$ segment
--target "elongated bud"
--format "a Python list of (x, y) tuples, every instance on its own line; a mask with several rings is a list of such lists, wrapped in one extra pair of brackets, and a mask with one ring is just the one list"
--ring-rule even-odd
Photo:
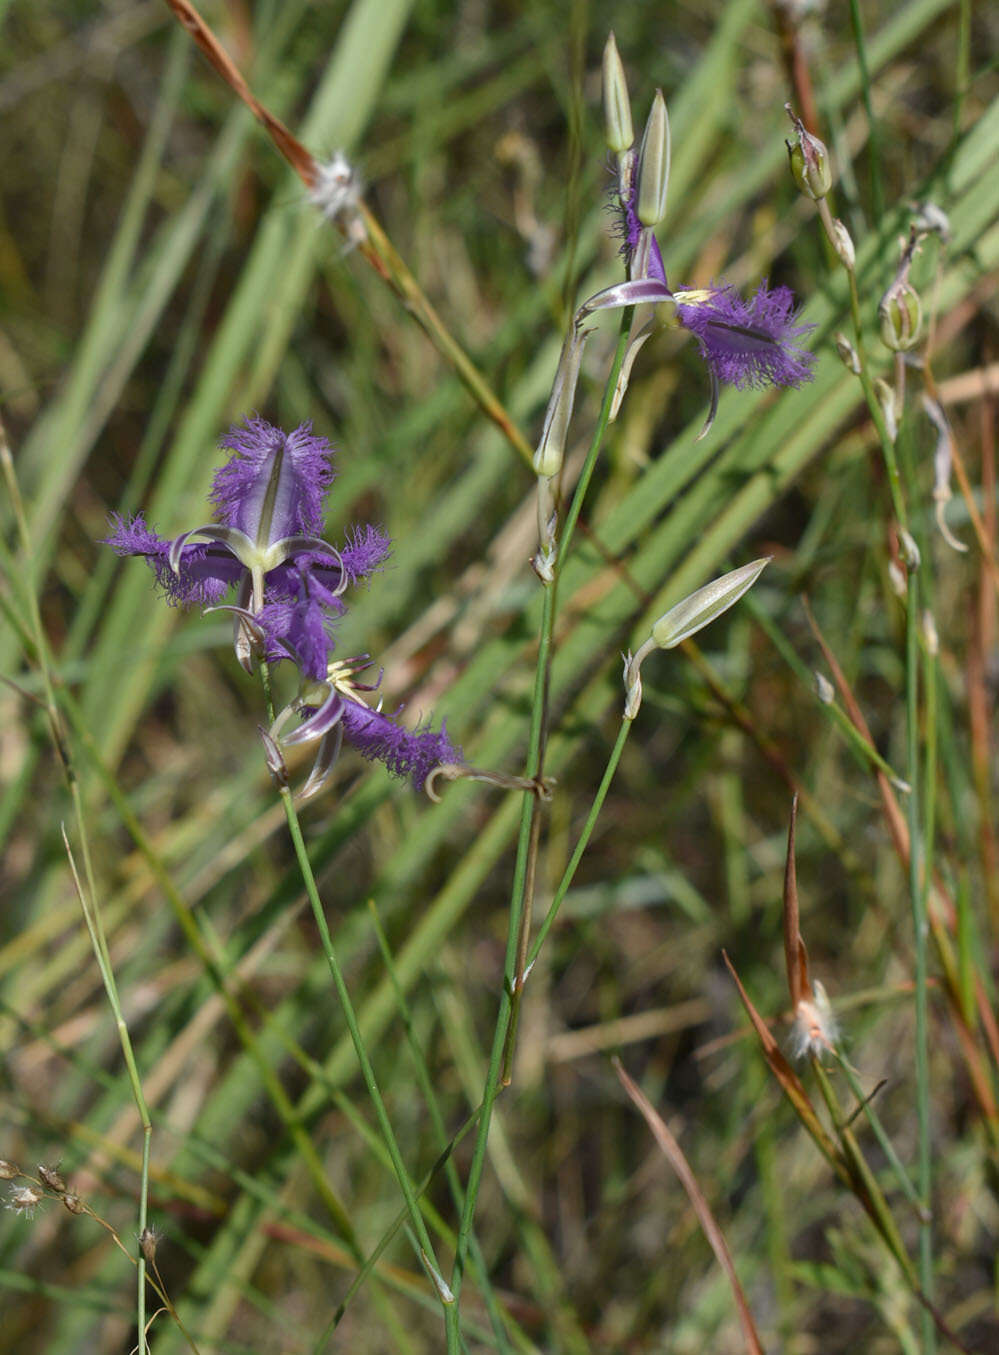
[(624, 657), (625, 719), (632, 720), (637, 716), (642, 698), (641, 664), (655, 648), (671, 649), (695, 634), (731, 607), (752, 585), (769, 562), (770, 557), (764, 557), (724, 575), (691, 594), (673, 607), (656, 622), (649, 637), (633, 656), (629, 653)]
[(927, 651), (931, 657), (935, 657), (939, 651), (939, 638), (933, 613), (927, 608), (922, 614), (921, 625), (922, 632)]
[(898, 423), (896, 411), (896, 398), (894, 389), (882, 378), (877, 378), (874, 382), (875, 393), (883, 415), (889, 439), (892, 443), (896, 442), (898, 430)]
[(899, 549), (901, 558), (909, 573), (915, 572), (921, 564), (921, 554), (918, 546), (911, 533), (904, 529), (899, 530)]
[(671, 158), (671, 137), (667, 109), (661, 90), (657, 90), (645, 128), (639, 156), (638, 178), (637, 214), (642, 226), (655, 227), (665, 218)]
[(697, 590), (672, 608), (657, 621), (652, 629), (652, 638), (657, 647), (671, 649), (695, 634), (735, 604), (755, 582), (771, 558), (763, 557), (728, 573)]
[(861, 369), (858, 355), (851, 341), (841, 332), (837, 332), (834, 337), (834, 341), (839, 357), (851, 372), (859, 375)]
[(832, 224), (830, 238), (838, 257), (845, 268), (850, 272), (855, 271), (855, 247), (849, 232), (840, 219), (833, 219)]
[(543, 426), (541, 437), (533, 458), (533, 468), (539, 477), (551, 478), (561, 470), (574, 402), (581, 360), (587, 332), (574, 325), (564, 343)]
[(816, 670), (813, 674), (815, 682), (817, 697), (821, 703), (827, 705), (832, 704), (835, 698), (834, 688), (825, 675)]
[(825, 197), (832, 185), (832, 171), (827, 147), (821, 140), (808, 132), (802, 122), (794, 113), (789, 103), (785, 108), (795, 128), (797, 141), (785, 143), (788, 151), (791, 171), (797, 185), (806, 196), (816, 201)]
[(634, 135), (626, 77), (613, 32), (611, 32), (604, 47), (602, 68), (603, 80), (603, 99), (605, 119), (606, 141), (609, 148), (619, 155), (630, 148), (634, 141)]

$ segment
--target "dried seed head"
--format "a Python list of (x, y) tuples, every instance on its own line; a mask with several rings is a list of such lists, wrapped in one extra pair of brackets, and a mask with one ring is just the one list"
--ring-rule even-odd
[(820, 981), (813, 980), (811, 1000), (804, 998), (798, 1002), (791, 1034), (791, 1053), (794, 1058), (799, 1059), (807, 1055), (819, 1055), (824, 1051), (833, 1052), (838, 1038), (838, 1026), (825, 990)]
[(156, 1251), (160, 1235), (155, 1228), (148, 1226), (142, 1230), (139, 1239), (139, 1244), (142, 1255), (147, 1264), (155, 1265)]
[(72, 1214), (79, 1215), (85, 1212), (85, 1207), (82, 1201), (78, 1195), (71, 1192), (67, 1192), (62, 1197), (62, 1202), (66, 1209)]
[(58, 1194), (64, 1194), (67, 1188), (64, 1180), (58, 1170), (39, 1164), (37, 1168), (39, 1177), (48, 1188)]
[(793, 142), (786, 142), (792, 174), (798, 187), (806, 196), (816, 201), (825, 197), (832, 185), (832, 171), (827, 147), (821, 140), (808, 132), (802, 122), (794, 113), (789, 103), (785, 108), (794, 125), (797, 140)]
[(10, 1187), (6, 1208), (26, 1218), (33, 1217), (35, 1210), (44, 1198), (42, 1192), (32, 1185), (15, 1185)]
[(315, 161), (315, 180), (309, 191), (309, 201), (328, 219), (341, 227), (350, 245), (362, 244), (368, 235), (359, 209), (363, 186), (360, 176), (342, 151), (337, 151), (326, 161)]
[(19, 1170), (15, 1165), (4, 1159), (0, 1159), (0, 1180), (11, 1180), (20, 1174)]

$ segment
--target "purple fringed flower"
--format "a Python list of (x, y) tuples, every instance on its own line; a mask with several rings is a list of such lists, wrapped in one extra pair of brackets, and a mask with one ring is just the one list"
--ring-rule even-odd
[(117, 513), (111, 515), (111, 533), (101, 542), (111, 546), (119, 556), (143, 556), (151, 568), (167, 602), (174, 606), (211, 605), (218, 602), (228, 589), (242, 574), (242, 566), (227, 552), (223, 553), (207, 545), (194, 545), (187, 547), (176, 570), (171, 568), (169, 558), (171, 542), (160, 537), (150, 529), (140, 515), (127, 520)]
[[(698, 290), (673, 291), (668, 284), (662, 257), (653, 229), (642, 225), (638, 215), (639, 166), (633, 149), (618, 156), (619, 172), (616, 193), (620, 235), (628, 272), (628, 281), (605, 290), (584, 304), (580, 313), (623, 306), (674, 302), (677, 322), (696, 336), (712, 381), (710, 424), (717, 404), (719, 382), (742, 389), (767, 385), (796, 387), (812, 379), (814, 357), (800, 342), (814, 326), (798, 324), (792, 292), (783, 286), (771, 290), (764, 281), (750, 301), (744, 301), (732, 286), (724, 285)], [(651, 333), (656, 321), (639, 322), (637, 316), (625, 358), (618, 402), (627, 386), (627, 375), (638, 350)]]
[(219, 444), (235, 454), (215, 475), (210, 495), (220, 522), (247, 535), (259, 548), (298, 535), (315, 536), (322, 530), (324, 499), (335, 474), (331, 463), (332, 449), (325, 439), (312, 433), (311, 421), (303, 424), (288, 434), (253, 415), (244, 424), (233, 426)]
[(388, 552), (388, 540), (375, 528), (356, 528), (348, 543), (349, 565), (333, 546), (321, 539), (324, 500), (334, 476), (331, 446), (306, 423), (287, 434), (256, 416), (231, 429), (220, 445), (234, 453), (214, 476), (210, 497), (218, 512), (220, 522), (203, 525), (168, 541), (155, 534), (141, 518), (112, 518), (112, 531), (105, 540), (120, 555), (141, 555), (147, 560), (169, 602), (181, 605), (217, 605), (234, 583), (239, 584), (235, 646), (240, 663), (250, 669), (250, 638), (262, 639), (270, 658), (293, 657), (310, 677), (322, 679), (334, 644), (327, 620), (345, 609), (337, 600), (344, 588), (377, 569)]
[(667, 286), (666, 274), (659, 245), (653, 231), (643, 226), (638, 216), (638, 178), (633, 155), (626, 168), (624, 182), (620, 180), (616, 187), (618, 222), (617, 233), (622, 238), (621, 252), (624, 256), (630, 278), (652, 278)]
[[(764, 280), (750, 301), (744, 301), (732, 286), (724, 286), (692, 294), (680, 291), (674, 294), (679, 322), (696, 336), (702, 355), (720, 381), (740, 389), (765, 386), (796, 387), (812, 379), (813, 354), (799, 343), (815, 326), (798, 324), (792, 291), (783, 285), (770, 290)], [(688, 295), (706, 298), (688, 302), (684, 298)]]
[[(358, 682), (358, 674), (369, 665), (367, 655), (357, 659), (330, 663), (325, 681), (304, 684), (298, 698), (278, 713), (268, 737), (287, 746), (318, 744), (314, 766), (301, 794), (306, 798), (319, 789), (328, 777), (344, 739), (369, 761), (381, 761), (392, 775), (410, 779), (415, 789), (422, 789), (431, 771), (439, 765), (462, 763), (462, 752), (449, 741), (444, 725), (436, 732), (427, 724), (410, 732), (391, 717), (367, 704), (361, 694), (375, 692), (377, 685)], [(282, 728), (294, 714), (307, 716), (289, 735), (281, 735)]]
[(210, 496), (220, 519), (169, 540), (160, 537), (141, 519), (113, 515), (107, 543), (119, 554), (145, 557), (168, 601), (177, 605), (218, 605), (233, 584), (239, 585), (237, 603), (226, 608), (236, 616), (236, 654), (249, 670), (253, 648), (271, 661), (290, 659), (299, 667), (302, 681), (299, 697), (281, 712), (267, 737), (277, 762), (279, 730), (293, 712), (308, 717), (283, 743), (319, 743), (315, 764), (302, 793), (307, 798), (326, 782), (344, 737), (367, 759), (382, 761), (390, 772), (422, 787), (433, 768), (443, 763), (461, 763), (461, 752), (452, 745), (443, 726), (438, 733), (426, 725), (412, 732), (366, 702), (364, 694), (376, 690), (356, 678), (369, 661), (332, 662), (334, 622), (347, 611), (341, 593), (381, 568), (391, 547), (385, 533), (371, 525), (354, 526), (340, 552), (321, 538), (324, 500), (334, 476), (331, 446), (305, 423), (288, 435), (256, 416), (231, 430), (221, 444), (234, 454), (215, 475)]
[(446, 763), (462, 762), (461, 750), (453, 746), (447, 736), (445, 725), (436, 733), (428, 724), (413, 731), (406, 730), (385, 714), (355, 701), (345, 701), (342, 719), (343, 733), (346, 740), (366, 759), (381, 761), (392, 774), (402, 778), (409, 777), (415, 788), (421, 789), (434, 767)]

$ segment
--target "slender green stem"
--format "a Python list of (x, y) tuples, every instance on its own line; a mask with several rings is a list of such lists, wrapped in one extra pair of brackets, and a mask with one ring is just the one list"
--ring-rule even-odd
[[(73, 807), (77, 836), (83, 856), (86, 887), (79, 878), (68, 839), (63, 831), (67, 854), (98, 965), (112, 1011), (143, 1135), (138, 1212), (138, 1229), (140, 1240), (144, 1236), (148, 1223), (148, 1189), (152, 1125), (130, 1036), (121, 1007), (102, 920), (88, 831), (79, 785), (56, 696), (51, 656), (30, 571), (12, 571), (12, 582), (20, 582), (29, 617), (33, 644), (42, 680), (52, 737), (65, 772)], [(4, 425), (0, 420), (0, 462), (13, 509), (21, 548), (25, 560), (31, 559), (31, 544), (27, 518)], [(141, 1249), (137, 1261), (137, 1355), (145, 1355), (148, 1348), (146, 1332), (146, 1267)]]
[[(540, 804), (536, 795), (529, 796), (523, 804), (512, 885), (503, 985), (482, 1100), (480, 1118), (466, 1189), (450, 1286), (456, 1302), (446, 1312), (448, 1355), (456, 1355), (461, 1346), (459, 1300), (477, 1198), (482, 1178), (493, 1106), (512, 1062), (520, 1002), (523, 989), (533, 902), (533, 884), (538, 844)], [(544, 591), (533, 696), (526, 777), (533, 780), (542, 776), (548, 716), (548, 699), (559, 574), (567, 554), (609, 421), (615, 387), (624, 356), (633, 311), (630, 307), (622, 313), (619, 337), (596, 428), (565, 520), (557, 552), (553, 581)]]
[(623, 719), (600, 784), (574, 850), (555, 892), (551, 903), (530, 951), (528, 968), (534, 963), (549, 933), (572, 882), (595, 826), (621, 757), (624, 747), (633, 724), (631, 720)]
[(893, 1171), (901, 1189), (921, 1219), (925, 1216), (925, 1208), (912, 1182), (872, 1104), (872, 1094), (866, 1094), (848, 1061), (834, 1048), (831, 1052), (836, 1059), (857, 1101)]
[[(919, 673), (919, 597), (918, 572), (909, 574), (906, 598), (906, 704), (907, 760), (911, 789), (908, 799), (909, 855), (909, 886), (915, 945), (915, 1047), (918, 1136), (917, 1186), (926, 1213), (920, 1223), (919, 1244), (919, 1267), (920, 1285), (927, 1300), (933, 1300), (932, 1172), (927, 1008), (927, 872), (920, 818), (918, 677)], [(935, 1329), (931, 1314), (924, 1308), (921, 1322), (924, 1355), (931, 1355), (936, 1348)]]
[[(303, 882), (313, 913), (322, 946), (359, 1064), (406, 1207), (418, 1245), (418, 1254), (433, 1283), (445, 1313), (455, 1305), (438, 1266), (432, 1242), (418, 1202), (418, 1198), (404, 1161), (369, 1058), (346, 981), (337, 956), (308, 854), (292, 793), (287, 785), (280, 785), (279, 791)], [(274, 719), (268, 665), (262, 664), (260, 669), (269, 715)]]
[[(374, 901), (370, 900), (368, 906), (378, 942), (394, 992), (422, 1093), (430, 1115), (438, 1145), (443, 1155), (443, 1167), (452, 1197), (459, 1214), (464, 1207), (464, 1194), (453, 1158), (449, 1138), (425, 1054), (416, 1036), (410, 1007), (397, 975), (395, 961)], [(473, 1228), (469, 1241), (471, 1258), (500, 1353), (511, 1351), (503, 1322), (509, 1318), (502, 1312), (489, 1279), (487, 1266)]]

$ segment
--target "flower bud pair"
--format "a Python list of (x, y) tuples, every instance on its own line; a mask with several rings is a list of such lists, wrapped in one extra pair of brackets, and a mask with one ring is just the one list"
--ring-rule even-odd
[[(636, 212), (643, 227), (653, 228), (665, 218), (671, 155), (670, 127), (665, 103), (661, 90), (657, 90), (644, 132), (638, 158)], [(620, 167), (635, 142), (626, 77), (614, 37), (611, 32), (605, 46), (603, 57), (603, 94), (607, 145), (617, 155)]]

